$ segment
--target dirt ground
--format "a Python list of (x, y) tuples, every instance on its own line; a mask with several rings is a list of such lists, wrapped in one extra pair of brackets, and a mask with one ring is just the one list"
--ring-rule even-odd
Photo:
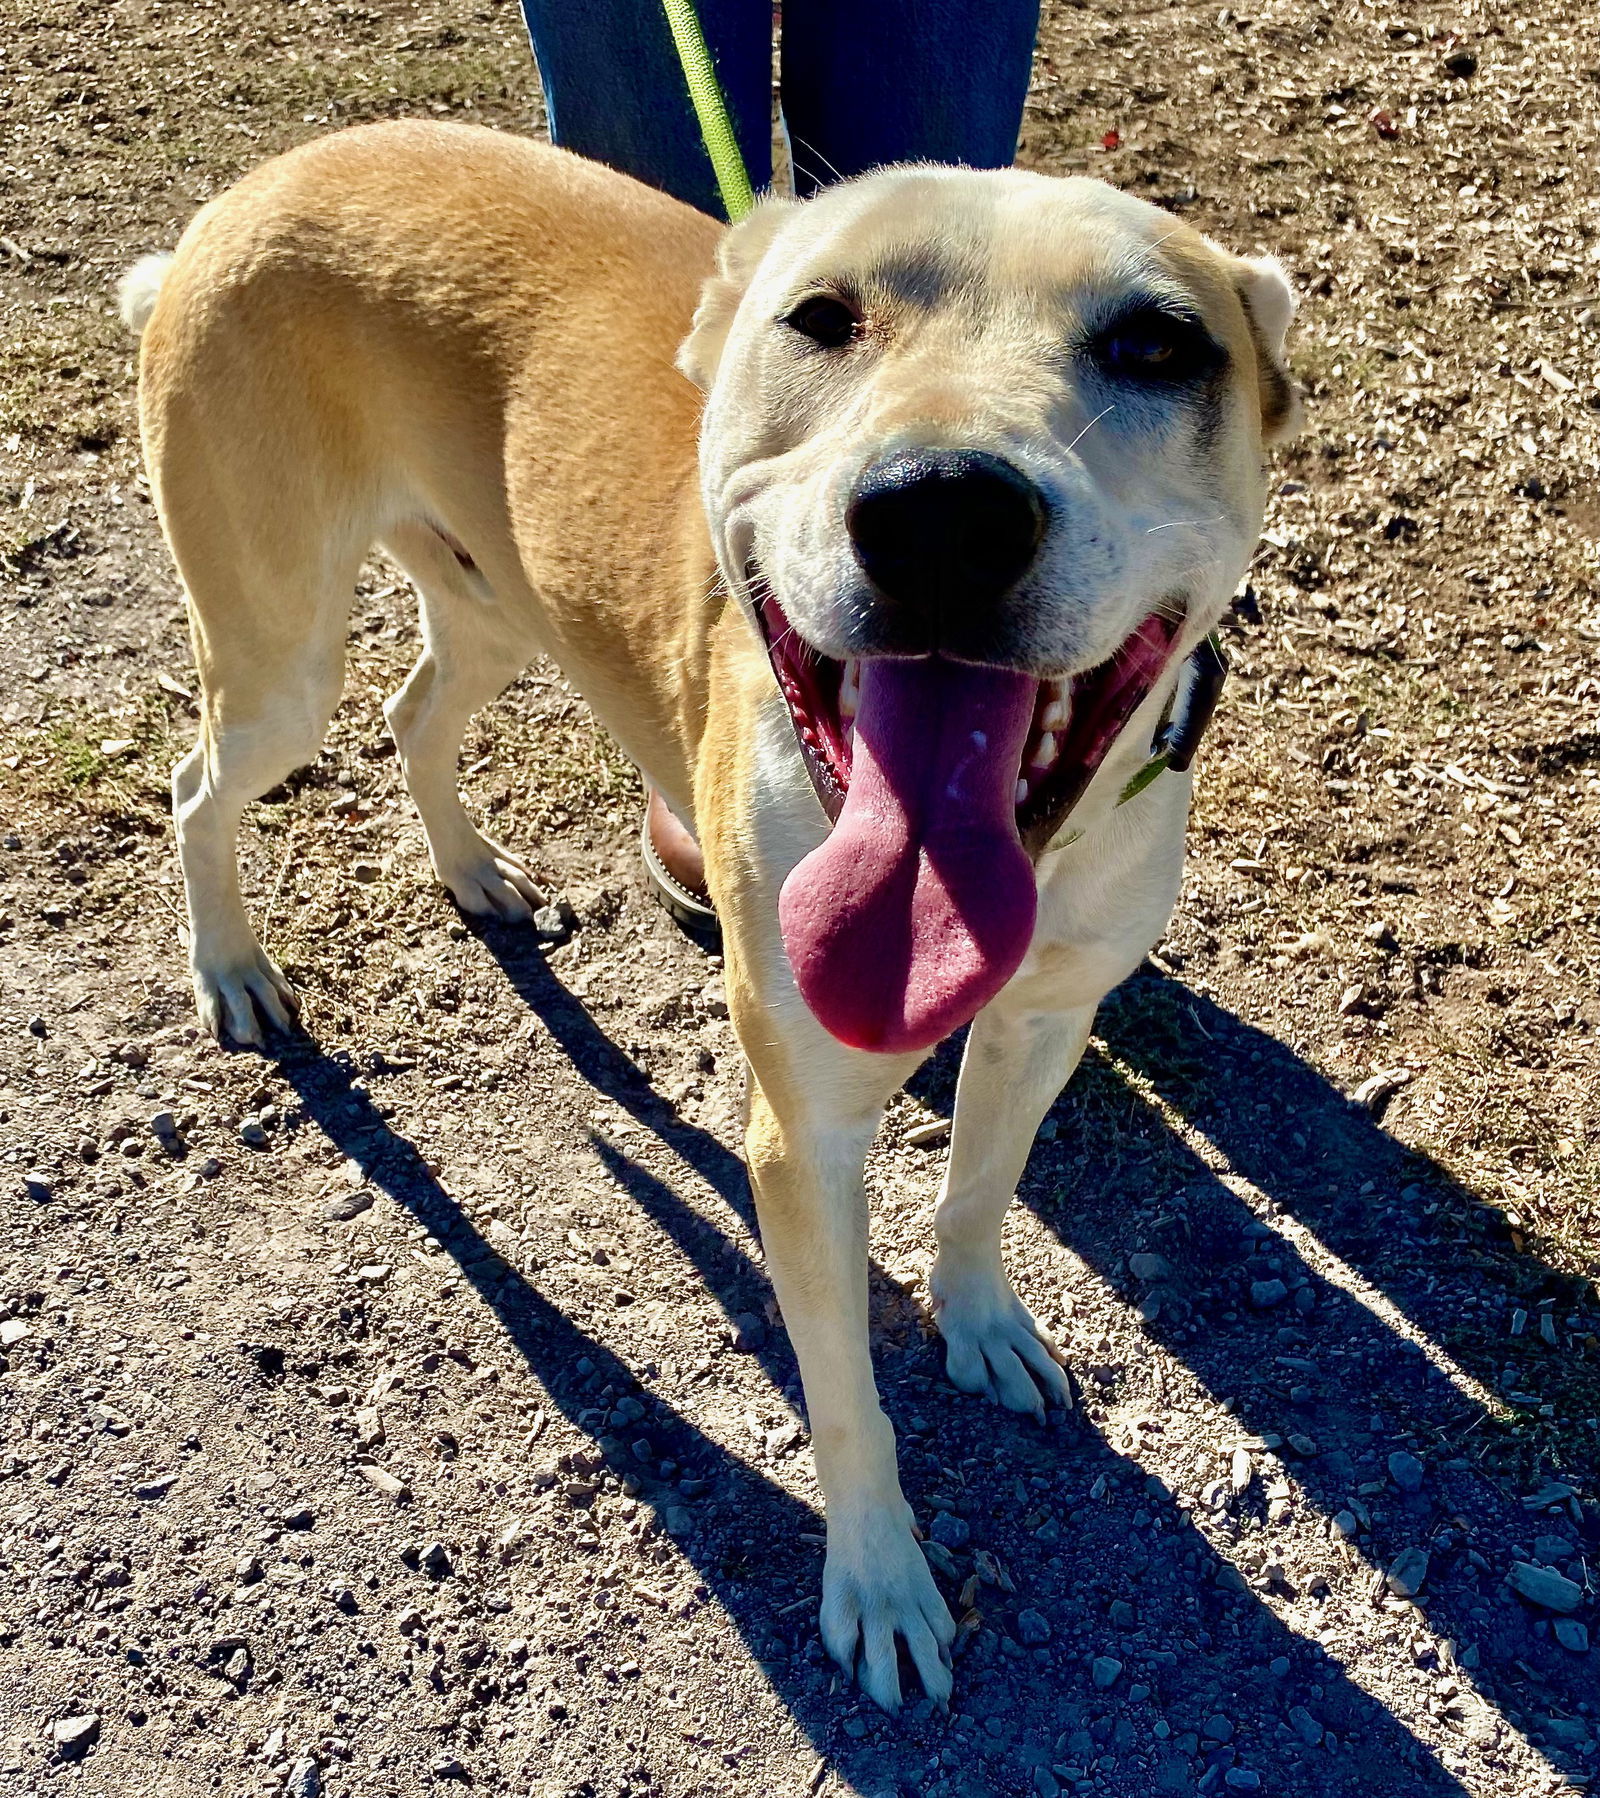
[(0, 89), (0, 1793), (376, 1797), (475, 1788), (530, 1794), (1307, 1794), (1519, 1798), (1600, 1777), (1597, 1196), (1600, 1192), (1600, 376), (1600, 48), (1581, 0), (1515, 19), (1489, 4), (1047, 6), (1022, 160), (1106, 176), (1291, 269), (1305, 301), (1292, 352), (1310, 394), (1306, 433), (1282, 455), (1266, 541), (1227, 633), (1235, 671), (1201, 768), (1190, 877), (1168, 942), (1107, 1005), (1089, 1062), (1044, 1128), (1007, 1243), (1020, 1290), (1069, 1350), (1082, 1403), (1044, 1430), (951, 1391), (921, 1301), (941, 1149), (907, 1134), (949, 1111), (955, 1055), (945, 1051), (894, 1105), (872, 1165), (877, 1360), (911, 1498), (962, 1626), (953, 1712), (884, 1719), (838, 1681), (816, 1638), (821, 1532), (793, 1361), (770, 1299), (736, 1148), (739, 1069), (716, 970), (643, 895), (632, 846), (638, 783), (551, 670), (534, 670), (474, 726), (463, 786), (571, 901), (570, 941), (466, 926), (431, 882), (378, 710), (416, 648), (408, 594), (374, 566), (355, 607), (349, 691), (323, 758), (254, 810), (243, 835), (249, 902), (305, 999), (307, 1034), (270, 1061), (198, 1041), (183, 965), (165, 777), (194, 728), (182, 604), (139, 476), (131, 355), (108, 296), (133, 256), (171, 243), (194, 206), (271, 150), (355, 119), (437, 113), (536, 130), (538, 91), (511, 4), (3, 3)]

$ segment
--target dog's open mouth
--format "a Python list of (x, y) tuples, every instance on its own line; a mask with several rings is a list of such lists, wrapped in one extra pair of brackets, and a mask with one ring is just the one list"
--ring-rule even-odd
[(889, 1052), (925, 1050), (974, 1016), (1016, 971), (1032, 938), (1037, 901), (1032, 860), (1058, 830), (1167, 664), (1183, 622), (1179, 607), (1164, 607), (1145, 618), (1104, 665), (1061, 681), (933, 656), (840, 662), (821, 656), (794, 632), (775, 597), (757, 587), (758, 615), (812, 782), (835, 827), (827, 840), (792, 871), (780, 896), (780, 920), (791, 965), (808, 1006), (832, 1034), (854, 1047)]

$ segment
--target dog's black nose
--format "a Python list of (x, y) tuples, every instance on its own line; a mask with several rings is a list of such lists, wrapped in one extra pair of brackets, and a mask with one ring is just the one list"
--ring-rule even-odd
[(867, 467), (847, 507), (846, 524), (860, 564), (879, 591), (892, 600), (912, 605), (955, 599), (979, 602), (996, 599), (1010, 589), (1031, 565), (1045, 529), (1046, 509), (1040, 492), (1018, 469), (994, 454), (970, 449), (902, 452)]

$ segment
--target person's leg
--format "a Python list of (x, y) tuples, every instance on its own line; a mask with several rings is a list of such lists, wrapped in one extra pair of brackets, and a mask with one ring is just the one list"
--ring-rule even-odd
[(1014, 155), (1030, 73), (1039, 0), (792, 0), (788, 0), (783, 13), (782, 102), (800, 194), (887, 163), (922, 160), (988, 167), (1009, 167)]
[[(521, 0), (546, 99), (551, 136), (558, 145), (626, 172), (714, 216), (723, 216), (720, 196), (660, 0)], [(698, 11), (753, 185), (759, 191), (771, 180), (771, 0), (703, 0)]]

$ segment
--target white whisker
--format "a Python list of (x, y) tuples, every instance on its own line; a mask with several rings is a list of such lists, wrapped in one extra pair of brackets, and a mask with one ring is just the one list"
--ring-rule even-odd
[(1088, 421), (1065, 447), (1064, 453), (1069, 453), (1098, 422), (1116, 409), (1114, 404), (1108, 406), (1088, 420)]
[(1153, 527), (1149, 527), (1146, 534), (1152, 534), (1174, 528), (1196, 528), (1222, 521), (1225, 516), (1220, 514), (1212, 517), (1196, 520), (1175, 520)]

